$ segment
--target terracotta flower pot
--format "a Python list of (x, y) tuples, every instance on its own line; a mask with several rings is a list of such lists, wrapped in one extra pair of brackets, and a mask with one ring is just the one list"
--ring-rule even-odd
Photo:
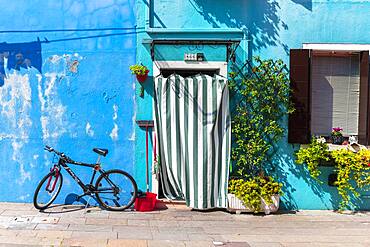
[(149, 71), (148, 69), (144, 75), (139, 75), (137, 74), (136, 76), (137, 80), (141, 83), (145, 82), (148, 76)]

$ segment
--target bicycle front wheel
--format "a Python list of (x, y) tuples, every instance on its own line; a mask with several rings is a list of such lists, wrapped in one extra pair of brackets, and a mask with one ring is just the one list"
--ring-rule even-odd
[(121, 170), (115, 169), (117, 170), (110, 170), (105, 172), (100, 175), (96, 182), (96, 197), (101, 206), (107, 209), (115, 211), (122, 211), (130, 207), (134, 202), (136, 198), (137, 194), (137, 186), (135, 181), (132, 176), (125, 172)]
[(44, 210), (45, 209), (51, 205), (58, 195), (61, 189), (63, 181), (62, 173), (56, 174), (56, 172), (52, 172), (48, 174), (40, 181), (40, 182), (37, 187), (34, 194), (33, 203), (35, 208), (40, 210)]

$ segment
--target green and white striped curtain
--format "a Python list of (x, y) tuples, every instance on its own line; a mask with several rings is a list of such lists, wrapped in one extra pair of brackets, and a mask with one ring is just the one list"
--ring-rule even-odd
[(189, 207), (200, 209), (213, 208), (218, 207), (224, 209), (227, 205), (227, 187), (229, 172), (231, 137), (231, 129), (229, 107), (229, 94), (226, 79), (217, 75), (213, 77), (206, 75), (198, 75), (186, 78), (173, 74), (167, 78), (157, 77), (155, 81), (155, 121), (159, 141), (160, 163), (159, 167), (163, 192), (168, 199), (184, 199)]

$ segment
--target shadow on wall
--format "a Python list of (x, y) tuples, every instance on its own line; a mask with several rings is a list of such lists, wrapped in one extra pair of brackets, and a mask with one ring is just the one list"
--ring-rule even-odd
[[(295, 194), (302, 194), (308, 193), (307, 197), (315, 198), (320, 201), (322, 208), (320, 209), (339, 209), (340, 200), (336, 188), (328, 186), (327, 181), (328, 175), (333, 172), (333, 167), (320, 167), (321, 173), (318, 180), (316, 180), (311, 177), (306, 167), (295, 163), (295, 156), (285, 152), (291, 149), (291, 145), (285, 140), (283, 140), (274, 146), (269, 158), (268, 163), (269, 167), (268, 168), (269, 172), (274, 174), (279, 178), (279, 182), (283, 183), (283, 195), (281, 205), (282, 209), (295, 210), (300, 209), (302, 204), (306, 203), (309, 201), (297, 201)], [(303, 191), (301, 185), (296, 187), (292, 186), (292, 179), (296, 179), (302, 182), (302, 185), (308, 186), (312, 192)], [(294, 151), (298, 151), (299, 145), (296, 145)], [(309, 199), (302, 199), (305, 200), (311, 200)]]
[[(247, 29), (252, 51), (271, 46), (276, 46), (281, 45), (288, 54), (289, 49), (287, 45), (280, 42), (279, 37), (279, 32), (281, 29), (288, 30), (288, 27), (286, 23), (280, 19), (278, 12), (280, 8), (278, 1), (274, 0), (218, 0), (216, 5), (214, 0), (190, 0), (197, 12), (201, 14), (207, 22), (211, 24), (215, 28), (220, 28), (220, 23), (224, 24), (228, 27), (233, 28)], [(312, 10), (312, 0), (290, 0), (303, 6), (310, 11)]]
[(289, 51), (287, 45), (279, 43), (279, 30), (282, 29), (288, 30), (288, 26), (280, 18), (277, 13), (280, 8), (279, 3), (274, 0), (246, 0), (242, 1), (238, 0), (218, 0), (216, 6), (214, 1), (210, 0), (192, 0), (194, 6), (200, 14), (202, 14), (205, 20), (209, 22), (215, 28), (219, 28), (221, 23), (226, 24), (227, 27), (234, 28), (247, 29), (249, 33), (249, 39), (251, 39), (252, 50), (258, 50), (264, 47), (281, 45), (285, 51)]
[(41, 73), (42, 60), (41, 55), (41, 42), (15, 43), (8, 44), (10, 43), (5, 43), (0, 43), (0, 87), (4, 85), (4, 80), (6, 76), (6, 67), (9, 71), (12, 69), (16, 70), (20, 70), (20, 68), (25, 68), (25, 69), (29, 68), (34, 67)]
[(306, 8), (308, 10), (312, 11), (312, 0), (290, 0), (293, 2), (297, 4), (299, 4)]

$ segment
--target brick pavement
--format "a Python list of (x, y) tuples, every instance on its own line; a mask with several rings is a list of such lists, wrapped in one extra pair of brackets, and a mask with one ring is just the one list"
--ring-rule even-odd
[(370, 246), (370, 213), (340, 214), (328, 211), (306, 211), (264, 216), (256, 216), (249, 214), (237, 215), (219, 211), (206, 212), (192, 211), (182, 205), (167, 204), (167, 209), (144, 213), (131, 211), (121, 212), (111, 212), (92, 207), (86, 211), (78, 206), (56, 206), (43, 212), (36, 211), (31, 204), (0, 203), (0, 246), (134, 246), (142, 247), (190, 246), (201, 246), (257, 247), (266, 246), (270, 247), (281, 246), (289, 247), (294, 246)]

